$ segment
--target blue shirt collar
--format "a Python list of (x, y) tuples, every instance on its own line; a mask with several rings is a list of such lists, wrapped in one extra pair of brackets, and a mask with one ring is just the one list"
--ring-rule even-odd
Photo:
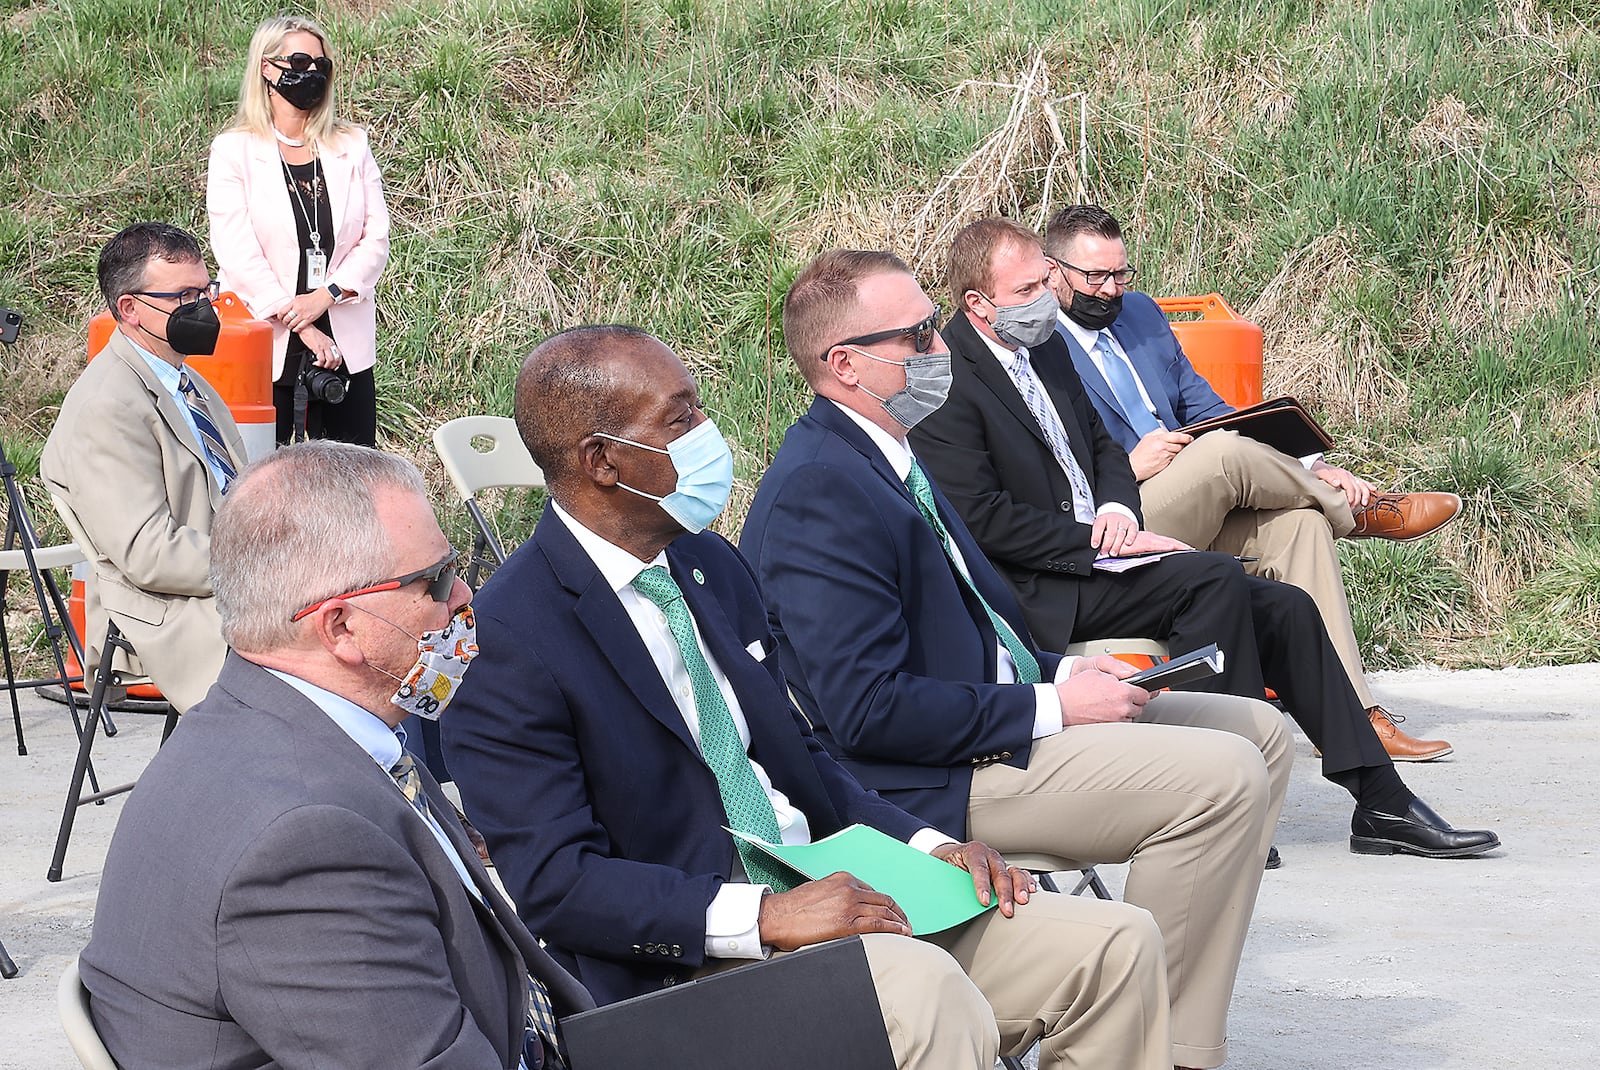
[(345, 698), (290, 674), (269, 668), (268, 672), (293, 687), (316, 705), (387, 773), (401, 757), (403, 741), (397, 730), (391, 728), (375, 715)]

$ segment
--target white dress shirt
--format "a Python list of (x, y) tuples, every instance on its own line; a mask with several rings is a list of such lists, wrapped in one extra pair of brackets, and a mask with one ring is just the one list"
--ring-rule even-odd
[[(1009, 365), (1018, 353), (1031, 357), (1026, 347), (1011, 349), (981, 333), (976, 333), (988, 347), (999, 363), (1003, 371), (1010, 377)], [(1122, 503), (1107, 502), (1095, 508), (1095, 516), (1113, 512), (1123, 516), (1137, 524), (1138, 520), (1132, 509)], [(1047, 389), (1040, 392), (1042, 400), (1056, 415), (1058, 423), (1061, 423), (1059, 412)]]
[[(662, 609), (632, 587), (632, 580), (649, 567), (669, 568), (664, 551), (646, 563), (585, 527), (552, 500), (546, 507), (564, 523), (617, 596), (646, 647), (698, 747), (700, 743), (700, 728), (688, 669)], [(720, 958), (764, 958), (767, 952), (759, 940), (760, 898), (771, 888), (736, 880), (724, 883), (707, 909), (705, 954)], [(812, 842), (808, 819), (772, 782), (760, 763), (751, 759), (751, 767), (774, 808), (783, 844), (799, 845)], [(749, 729), (738, 698), (711, 651), (705, 645), (691, 611), (690, 617), (701, 652), (727, 705), (747, 755), (750, 744)], [(910, 845), (926, 852), (955, 840), (929, 827), (914, 834)]]
[[(895, 438), (878, 426), (847, 407), (833, 402), (839, 410), (866, 433), (902, 482), (908, 477), (914, 457), (908, 443)], [(1059, 693), (1053, 683), (1035, 683), (1036, 708), (1032, 739), (1042, 738), (1063, 731), (1062, 710)], [(1017, 683), (1016, 664), (1010, 653), (997, 637), (996, 684)], [(970, 584), (971, 575), (960, 549), (952, 540), (949, 545), (951, 559)], [(1062, 658), (1053, 679), (1058, 684), (1069, 677), (1077, 658)]]

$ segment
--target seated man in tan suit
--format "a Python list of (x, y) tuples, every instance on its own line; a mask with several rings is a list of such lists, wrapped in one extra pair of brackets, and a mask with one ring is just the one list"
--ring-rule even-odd
[(1427, 761), (1452, 753), (1448, 741), (1412, 738), (1395, 725), (1404, 719), (1380, 707), (1367, 684), (1345, 594), (1335, 537), (1421, 538), (1453, 519), (1462, 507), (1458, 496), (1445, 493), (1381, 493), (1368, 481), (1318, 458), (1305, 463), (1237, 433), (1212, 433), (1195, 440), (1176, 429), (1232, 410), (1190, 365), (1160, 309), (1148, 295), (1126, 288), (1134, 278), (1118, 221), (1096, 205), (1073, 205), (1056, 213), (1048, 224), (1045, 246), (1052, 265), (1051, 286), (1060, 302), (1057, 328), (1104, 426), (1130, 456), (1147, 529), (1197, 547), (1243, 556), (1250, 573), (1300, 586), (1315, 600), (1338, 656), (1387, 753), (1396, 761)]
[(129, 225), (108, 242), (98, 260), (98, 282), (118, 326), (107, 345), (68, 392), (41, 459), (41, 474), (49, 490), (72, 510), (88, 542), (95, 573), (86, 593), (88, 665), (96, 664), (108, 614), (136, 649), (143, 670), (180, 713), (198, 702), (218, 676), (226, 652), (208, 573), (212, 519), (226, 489), (247, 455), (236, 425), (212, 386), (184, 367), (185, 356), (213, 353), (221, 325), (212, 304), (218, 291), (192, 235), (160, 222)]

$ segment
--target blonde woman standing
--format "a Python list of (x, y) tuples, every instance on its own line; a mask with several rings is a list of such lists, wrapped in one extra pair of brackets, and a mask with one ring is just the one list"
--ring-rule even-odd
[(279, 444), (303, 437), (324, 438), (375, 446), (376, 408), (373, 368), (376, 358), (375, 287), (389, 257), (389, 219), (379, 173), (364, 130), (339, 118), (327, 34), (310, 18), (277, 15), (262, 22), (251, 39), (235, 123), (212, 142), (207, 189), (210, 239), (224, 288), (238, 293), (255, 317), (274, 325), (274, 396)]

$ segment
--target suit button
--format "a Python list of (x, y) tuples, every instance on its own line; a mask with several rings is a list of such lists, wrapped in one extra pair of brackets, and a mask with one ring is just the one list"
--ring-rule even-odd
[(1070, 572), (1075, 573), (1079, 571), (1078, 565), (1074, 562), (1067, 565), (1067, 571)]
[(682, 958), (683, 950), (681, 946), (676, 944), (672, 945), (671, 952), (672, 956)]
[(632, 951), (636, 954), (642, 953), (641, 945), (632, 945)]
[(1006, 760), (1010, 760), (1013, 756), (1012, 752), (1007, 751), (1002, 753), (999, 757), (1002, 761)]
[(1060, 511), (1065, 512), (1073, 512), (1072, 502), (1068, 501), (1061, 501), (1059, 504)]
[(675, 975), (666, 975), (663, 980), (663, 987), (670, 987), (674, 985), (678, 982), (678, 977)]

